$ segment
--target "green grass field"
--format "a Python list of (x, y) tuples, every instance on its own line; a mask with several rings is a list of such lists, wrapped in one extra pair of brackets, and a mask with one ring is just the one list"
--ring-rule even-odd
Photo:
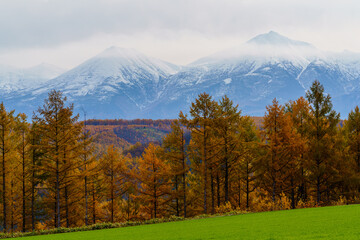
[(27, 240), (86, 240), (116, 240), (120, 239), (129, 240), (141, 240), (154, 239), (158, 240), (181, 239), (189, 239), (193, 240), (208, 239), (271, 239), (322, 239), (326, 240), (335, 239), (360, 239), (360, 205), (351, 205), (347, 206), (327, 207), (319, 208), (291, 210), (248, 214), (243, 215), (191, 220), (184, 221), (122, 228), (69, 233), (28, 237), (24, 238)]

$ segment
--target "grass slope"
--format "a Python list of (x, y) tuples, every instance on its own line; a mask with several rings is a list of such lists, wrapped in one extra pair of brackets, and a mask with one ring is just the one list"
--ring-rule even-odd
[(192, 239), (196, 240), (205, 239), (264, 239), (268, 240), (283, 239), (360, 239), (360, 205), (351, 205), (349, 206), (326, 207), (320, 208), (291, 210), (283, 211), (267, 212), (233, 216), (202, 219), (184, 221), (123, 228), (59, 234), (51, 235), (47, 235), (25, 238), (28, 240), (79, 240), (83, 239), (90, 240), (99, 240), (103, 239), (110, 240), (141, 240), (154, 239), (158, 240), (167, 239)]

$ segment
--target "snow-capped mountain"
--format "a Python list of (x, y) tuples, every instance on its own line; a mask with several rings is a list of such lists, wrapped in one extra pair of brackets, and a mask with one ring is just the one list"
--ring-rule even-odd
[(226, 50), (200, 59), (190, 64), (185, 68), (170, 78), (168, 89), (150, 112), (158, 113), (159, 118), (169, 115), (174, 116), (181, 110), (187, 110), (194, 99), (200, 92), (207, 92), (217, 100), (226, 94), (247, 114), (260, 116), (264, 114), (265, 106), (271, 103), (272, 99), (276, 97), (281, 103), (303, 96), (314, 80), (318, 79), (325, 86), (325, 90), (333, 97), (335, 106), (344, 116), (354, 104), (342, 104), (347, 96), (360, 87), (360, 63), (360, 55), (351, 52), (331, 53), (321, 51), (308, 43), (292, 40), (272, 31), (266, 34), (259, 35), (238, 47)]
[(47, 82), (34, 90), (25, 97), (31, 99), (38, 104), (46, 97), (48, 92), (52, 89), (59, 89), (66, 95), (69, 101), (74, 102), (79, 112), (83, 111), (88, 112), (90, 117), (97, 118), (112, 118), (116, 117), (129, 118), (135, 118), (148, 106), (157, 99), (164, 89), (165, 83), (169, 76), (177, 72), (180, 68), (173, 64), (153, 58), (147, 56), (133, 49), (127, 49), (114, 47), (110, 47), (103, 52), (85, 62), (71, 70)]
[(27, 91), (37, 87), (51, 79), (60, 75), (65, 72), (65, 70), (50, 64), (42, 63), (42, 64), (29, 68), (21, 69), (8, 66), (4, 66), (0, 65), (0, 92), (2, 95), (7, 94), (13, 95), (14, 92), (23, 91)]
[[(266, 105), (271, 104), (272, 99), (276, 97), (281, 103), (303, 96), (314, 80), (318, 79), (325, 87), (326, 92), (330, 93), (333, 98), (335, 109), (341, 112), (343, 117), (358, 103), (360, 90), (360, 54), (345, 51), (341, 53), (333, 53), (321, 51), (309, 43), (293, 40), (272, 31), (265, 34), (261, 34), (238, 46), (200, 59), (186, 66), (182, 67), (157, 59), (145, 55), (133, 49), (127, 49), (112, 47), (71, 70), (53, 79), (41, 82), (31, 83), (32, 88), (26, 88), (31, 81), (12, 81), (9, 76), (4, 78), (0, 67), (0, 91), (4, 91), (6, 83), (13, 82), (15, 87), (6, 89), (10, 95), (3, 98), (10, 107), (20, 112), (28, 113), (40, 105), (51, 89), (62, 90), (70, 102), (74, 102), (77, 112), (87, 112), (88, 117), (95, 118), (176, 118), (180, 110), (187, 111), (192, 101), (202, 92), (209, 92), (216, 100), (226, 94), (247, 114), (260, 116), (264, 114)], [(31, 73), (26, 74), (30, 79)]]

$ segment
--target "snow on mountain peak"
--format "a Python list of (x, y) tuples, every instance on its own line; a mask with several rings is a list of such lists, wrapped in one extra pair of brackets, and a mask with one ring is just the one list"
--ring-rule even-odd
[(13, 91), (17, 91), (27, 89), (32, 89), (37, 87), (45, 83), (49, 80), (60, 75), (65, 72), (65, 70), (53, 65), (45, 63), (29, 68), (18, 68), (7, 66), (0, 66), (0, 90), (7, 93), (11, 93)]
[(246, 42), (249, 44), (265, 45), (284, 46), (293, 46), (310, 47), (314, 47), (310, 44), (302, 41), (293, 40), (273, 31), (270, 31), (270, 32), (263, 34), (258, 35)]
[(293, 40), (273, 31), (267, 33), (258, 35), (239, 46), (228, 49), (198, 60), (190, 65), (194, 66), (212, 64), (222, 62), (230, 62), (246, 60), (251, 60), (257, 62), (257, 65), (261, 65), (265, 62), (278, 62), (286, 60), (291, 62), (299, 66), (304, 67), (315, 58), (323, 55), (323, 53), (310, 44), (302, 41)]
[(129, 59), (140, 58), (144, 58), (147, 57), (143, 54), (134, 49), (130, 48), (122, 48), (114, 46), (111, 46), (96, 56), (96, 58), (124, 58)]
[(179, 67), (173, 64), (151, 57), (149, 57), (142, 53), (134, 49), (130, 48), (122, 48), (113, 46), (108, 48), (88, 61), (96, 61), (97, 63), (101, 62), (101, 66), (102, 65), (107, 68), (111, 65), (114, 69), (118, 69), (122, 67), (129, 68), (127, 67), (134, 68), (141, 68), (145, 69), (150, 72), (158, 72), (159, 70), (164, 74), (171, 74), (176, 73), (179, 69)]
[[(41, 89), (38, 93), (42, 93), (48, 91), (49, 87), (63, 90), (66, 93), (73, 96), (80, 96), (93, 95), (102, 100), (108, 99), (110, 96), (120, 92), (124, 89), (141, 89), (142, 94), (146, 94), (151, 95), (148, 90), (149, 89), (154, 92), (159, 82), (165, 80), (169, 75), (178, 71), (180, 67), (155, 58), (149, 57), (135, 49), (123, 48), (112, 46), (76, 67), (54, 79), (48, 84)], [(145, 102), (148, 96), (142, 96)], [(139, 101), (135, 101), (140, 107)]]

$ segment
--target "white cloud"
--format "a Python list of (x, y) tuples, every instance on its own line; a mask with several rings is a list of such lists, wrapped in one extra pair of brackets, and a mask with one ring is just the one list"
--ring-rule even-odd
[(257, 34), (274, 30), (291, 38), (307, 41), (325, 50), (337, 50), (347, 49), (360, 51), (360, 27), (360, 2), (354, 0), (334, 1), (319, 1), (301, 0), (297, 1), (273, 0), (170, 0), (101, 0), (1, 0), (0, 5), (0, 64), (6, 64), (24, 66), (35, 65), (40, 62), (49, 62), (60, 66), (69, 68), (77, 64), (112, 45), (135, 48), (147, 54), (176, 63), (185, 64), (205, 55), (230, 47), (238, 45)]

